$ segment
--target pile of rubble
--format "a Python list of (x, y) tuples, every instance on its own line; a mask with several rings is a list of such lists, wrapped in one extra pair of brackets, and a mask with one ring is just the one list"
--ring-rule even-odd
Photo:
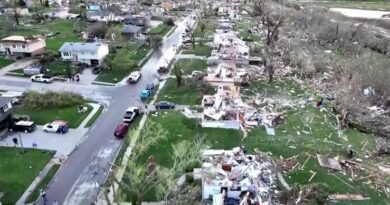
[(194, 169), (194, 175), (200, 177), (202, 181), (202, 197), (203, 201), (214, 205), (237, 204), (253, 205), (258, 204), (272, 204), (274, 193), (273, 191), (276, 187), (276, 182), (277, 176), (275, 169), (275, 165), (271, 158), (267, 155), (258, 153), (257, 155), (247, 155), (243, 149), (239, 147), (237, 147), (230, 150), (204, 150), (202, 153), (202, 158), (204, 162), (201, 169)]

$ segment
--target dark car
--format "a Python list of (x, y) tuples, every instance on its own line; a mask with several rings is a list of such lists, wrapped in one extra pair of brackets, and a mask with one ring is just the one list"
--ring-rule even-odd
[(176, 105), (174, 105), (176, 104), (171, 102), (165, 101), (162, 101), (158, 102), (155, 106), (156, 109), (174, 109)]
[(100, 74), (101, 70), (102, 71), (101, 67), (95, 67), (92, 69), (92, 73), (96, 75), (99, 74)]
[(148, 84), (147, 84), (145, 89), (151, 91), (155, 88), (155, 85), (152, 83)]
[(36, 128), (36, 126), (34, 122), (30, 121), (20, 121), (16, 122), (9, 127), (9, 131), (11, 132), (15, 131), (28, 132), (33, 132)]
[(119, 124), (118, 125), (115, 130), (114, 135), (118, 138), (124, 138), (126, 135), (128, 131), (129, 125), (129, 124), (123, 122)]

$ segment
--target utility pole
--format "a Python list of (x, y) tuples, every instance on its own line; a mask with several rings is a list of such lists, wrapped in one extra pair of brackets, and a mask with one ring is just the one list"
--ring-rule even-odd
[(23, 155), (24, 153), (24, 149), (22, 141), (20, 134), (20, 132), (18, 132), (18, 135), (21, 147), (22, 153)]

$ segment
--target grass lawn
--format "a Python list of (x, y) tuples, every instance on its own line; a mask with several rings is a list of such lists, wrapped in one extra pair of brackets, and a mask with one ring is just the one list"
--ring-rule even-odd
[(0, 56), (0, 69), (9, 65), (13, 63), (14, 63), (14, 61), (10, 59), (1, 58)]
[(145, 58), (149, 51), (150, 51), (150, 47), (146, 44), (143, 45), (132, 52), (130, 58), (131, 59), (139, 61)]
[(255, 27), (256, 26), (253, 21), (247, 20), (242, 20), (244, 21), (239, 21), (235, 24), (235, 28), (238, 32), (239, 30), (239, 36), (242, 40), (246, 41), (250, 41), (250, 42), (254, 41), (255, 42), (259, 42), (260, 40), (260, 36), (256, 35), (253, 34), (249, 32), (250, 29)]
[[(168, 79), (165, 85), (160, 92), (158, 98), (157, 96), (157, 101), (164, 100), (173, 102), (178, 104), (185, 105), (200, 105), (202, 97), (201, 92), (196, 89), (196, 86), (188, 81), (184, 83), (180, 86), (177, 85), (177, 83), (176, 79)], [(212, 94), (216, 91), (212, 88), (210, 87), (206, 89), (206, 94)]]
[(154, 35), (161, 35), (159, 36), (164, 37), (170, 30), (173, 26), (169, 26), (164, 24), (165, 23), (162, 23), (157, 26), (150, 29), (148, 33), (153, 36)]
[(212, 47), (207, 45), (196, 45), (196, 47), (194, 48), (183, 50), (182, 54), (193, 54), (197, 56), (210, 56), (211, 54)]
[(362, 9), (375, 10), (383, 10), (390, 11), (390, 1), (376, 0), (357, 1), (351, 0), (331, 0), (329, 1), (314, 1), (313, 4), (315, 4), (331, 8), (339, 7), (344, 8)]
[(104, 108), (104, 106), (100, 106), (98, 110), (97, 111), (93, 116), (88, 122), (85, 126), (86, 127), (91, 127), (95, 122), (101, 114), (103, 112)]
[(97, 77), (95, 81), (110, 83), (117, 83), (121, 81), (122, 79), (133, 71), (137, 70), (137, 66), (133, 66), (128, 69), (120, 69), (109, 71), (111, 70), (103, 70), (101, 74)]
[(4, 192), (4, 196), (1, 198), (1, 202), (5, 205), (15, 204), (16, 202), (46, 164), (52, 157), (53, 153), (41, 150), (31, 149), (25, 149), (26, 153), (22, 154), (20, 153), (19, 149), (4, 147), (0, 147), (0, 192)]
[(205, 24), (205, 28), (203, 32), (202, 32), (200, 28), (200, 24), (198, 24), (198, 25), (195, 32), (195, 37), (203, 38), (209, 35), (213, 35), (216, 29), (216, 18), (214, 17), (208, 17), (207, 23), (206, 21)]
[(48, 71), (48, 73), (52, 76), (63, 76), (67, 77), (68, 73), (66, 72), (73, 72), (73, 70), (69, 62), (65, 62), (61, 60), (56, 60), (47, 64), (46, 67)]
[(32, 203), (36, 201), (40, 196), (40, 193), (42, 189), (48, 185), (53, 178), (54, 176), (57, 172), (61, 165), (59, 164), (54, 164), (50, 169), (46, 176), (41, 180), (41, 181), (30, 194), (26, 200), (27, 203)]
[(70, 129), (71, 128), (77, 128), (81, 123), (88, 115), (91, 112), (92, 108), (90, 105), (86, 104), (87, 108), (88, 106), (88, 111), (84, 113), (78, 113), (77, 111), (77, 107), (79, 106), (75, 106), (64, 108), (42, 109), (29, 108), (20, 106), (16, 106), (14, 110), (14, 114), (26, 115), (30, 116), (31, 120), (35, 122), (38, 125), (43, 125), (51, 122), (58, 119), (68, 121)]
[(78, 19), (74, 20), (58, 20), (48, 21), (44, 24), (23, 26), (21, 25), (14, 31), (9, 32), (14, 35), (21, 35), (25, 36), (45, 34), (59, 32), (59, 34), (53, 36), (46, 39), (46, 49), (57, 52), (64, 42), (72, 41), (73, 42), (79, 42), (80, 40), (76, 33), (74, 32), (76, 25), (79, 20)]
[(205, 71), (207, 68), (207, 64), (205, 60), (197, 59), (179, 59), (176, 63), (178, 64), (183, 71), (185, 75), (189, 75), (194, 71), (196, 70), (201, 71)]

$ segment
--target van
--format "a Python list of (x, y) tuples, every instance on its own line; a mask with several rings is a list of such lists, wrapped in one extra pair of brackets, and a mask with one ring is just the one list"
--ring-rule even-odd
[(16, 122), (9, 127), (9, 131), (11, 132), (15, 131), (28, 132), (33, 132), (36, 128), (36, 126), (34, 122), (32, 121), (20, 121)]

